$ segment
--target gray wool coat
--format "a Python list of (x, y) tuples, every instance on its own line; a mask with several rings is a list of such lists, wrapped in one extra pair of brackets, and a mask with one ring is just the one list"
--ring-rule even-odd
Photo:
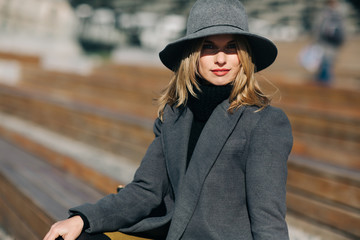
[(193, 116), (192, 112), (186, 107), (174, 108), (166, 106), (162, 122), (157, 118), (154, 127), (155, 139), (149, 147), (134, 177), (133, 181), (117, 194), (108, 195), (94, 204), (86, 204), (70, 209), (70, 212), (80, 212), (88, 218), (90, 227), (86, 232), (120, 231), (160, 239), (165, 237), (158, 233), (167, 233), (163, 229), (168, 229), (166, 239), (174, 240), (179, 239), (214, 239), (233, 240), (237, 239), (278, 240), (289, 239), (285, 220), (286, 204), (287, 159), (292, 147), (292, 136), (291, 127), (287, 117), (280, 109), (270, 106), (260, 111), (254, 106), (243, 106), (231, 114), (227, 112), (229, 105), (228, 101), (224, 101), (214, 111), (205, 126), (200, 136), (187, 169), (186, 164), (188, 142)]

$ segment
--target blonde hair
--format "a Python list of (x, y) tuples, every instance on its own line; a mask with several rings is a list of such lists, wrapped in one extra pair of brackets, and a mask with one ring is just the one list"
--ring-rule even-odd
[[(162, 91), (162, 95), (157, 100), (159, 106), (158, 111), (158, 116), (162, 119), (164, 109), (166, 105), (178, 107), (186, 104), (188, 97), (188, 92), (195, 97), (194, 87), (200, 90), (197, 80), (197, 76), (200, 76), (198, 69), (201, 49), (205, 38), (202, 39), (194, 40), (186, 53), (185, 52), (179, 66), (170, 80), (169, 85)], [(235, 42), (241, 66), (239, 71), (232, 83), (233, 87), (229, 98), (230, 106), (228, 110), (230, 113), (244, 105), (255, 105), (261, 108), (260, 110), (270, 104), (270, 98), (263, 93), (255, 77), (255, 66), (252, 60), (251, 48), (245, 38), (235, 35)]]

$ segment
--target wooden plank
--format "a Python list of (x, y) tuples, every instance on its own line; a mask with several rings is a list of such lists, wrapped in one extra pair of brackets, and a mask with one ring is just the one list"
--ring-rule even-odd
[(332, 87), (327, 87), (319, 86), (311, 84), (297, 83), (290, 83), (282, 81), (275, 81), (275, 83), (280, 89), (282, 93), (284, 99), (295, 99), (300, 103), (305, 106), (314, 104), (318, 103), (322, 103), (324, 109), (329, 108), (342, 106), (347, 107), (346, 105), (349, 104), (349, 107), (353, 108), (357, 106), (360, 102), (360, 97), (357, 89), (343, 89)]
[(0, 218), (0, 225), (10, 233), (11, 233), (11, 237), (14, 237), (15, 239), (38, 240), (40, 236), (36, 236), (32, 230), (24, 223), (23, 219), (16, 214), (8, 205), (8, 204), (4, 202), (3, 197), (1, 192), (0, 197), (0, 213), (1, 211)]
[(33, 55), (29, 55), (17, 53), (7, 52), (0, 52), (0, 59), (13, 60), (17, 61), (23, 64), (28, 64), (36, 66), (39, 66), (41, 61), (40, 56)]
[[(139, 96), (143, 96), (146, 99), (150, 99), (154, 97), (155, 92), (159, 92), (161, 88), (165, 86), (165, 84), (160, 88), (156, 81), (148, 79), (149, 77), (144, 78), (138, 74), (135, 77), (135, 79), (130, 79), (127, 77), (123, 77), (115, 74), (111, 75), (103, 73), (94, 75), (92, 74), (85, 76), (68, 73), (50, 71), (38, 68), (25, 66), (23, 70), (24, 74), (22, 84), (29, 84), (35, 86), (66, 90), (71, 90), (75, 93), (87, 95), (91, 93), (97, 95), (105, 92), (104, 97), (108, 94), (114, 97), (117, 92), (120, 98), (122, 94), (134, 100), (140, 99)], [(47, 80), (51, 78), (51, 82)]]
[(358, 226), (360, 226), (360, 175), (358, 171), (351, 169), (342, 168), (312, 159), (291, 155), (288, 163), (287, 204), (290, 211), (307, 217), (330, 227), (338, 229), (351, 236), (358, 238), (360, 234)]
[[(0, 152), (3, 153), (0, 159), (1, 166), (0, 171), (6, 180), (14, 185), (24, 194), (29, 198), (34, 200), (34, 203), (45, 208), (51, 218), (59, 220), (67, 217), (66, 209), (82, 203), (86, 201), (93, 202), (105, 195), (91, 188), (85, 183), (80, 181), (74, 177), (46, 163), (0, 139)], [(51, 202), (50, 206), (46, 205)], [(78, 192), (82, 194), (75, 194)]]
[[(286, 215), (286, 221), (289, 228), (290, 240), (298, 239), (296, 240), (303, 240), (307, 239), (308, 240), (349, 240), (353, 239), (341, 232), (333, 228), (332, 228), (306, 217), (300, 216), (290, 211), (288, 211)], [(297, 232), (304, 233), (296, 236), (293, 232)], [(309, 234), (306, 238), (303, 234), (305, 234)], [(291, 237), (295, 235), (296, 239)]]
[(353, 169), (337, 167), (336, 165), (333, 165), (319, 161), (316, 159), (306, 157), (302, 157), (297, 155), (291, 154), (289, 158), (288, 164), (288, 168), (295, 169), (314, 175), (327, 178), (344, 184), (348, 184), (356, 187), (360, 187), (360, 175), (358, 171)]
[(44, 235), (53, 222), (52, 218), (42, 211), (39, 207), (35, 205), (33, 201), (25, 195), (20, 192), (15, 186), (0, 174), (0, 189), (3, 201), (8, 204), (11, 204), (11, 208), (26, 225), (33, 231), (34, 235), (39, 237)]
[(21, 135), (11, 131), (8, 131), (0, 126), (0, 134), (5, 137), (10, 141), (37, 156), (42, 158), (57, 168), (61, 169), (73, 175), (82, 180), (91, 186), (105, 193), (113, 193), (116, 188), (119, 184), (119, 182), (108, 176), (106, 176), (97, 171), (96, 170), (86, 166), (67, 156), (45, 147)]
[(359, 125), (360, 123), (360, 119), (353, 118), (349, 119), (342, 116), (325, 115), (323, 116), (313, 116), (314, 112), (307, 111), (307, 112), (298, 113), (293, 110), (285, 109), (285, 111), (288, 115), (294, 129), (300, 132), (307, 132), (315, 135), (315, 134), (326, 137), (330, 137), (342, 139), (347, 139), (358, 142), (360, 141), (360, 129)]
[(288, 180), (287, 185), (295, 189), (310, 193), (319, 197), (325, 198), (332, 201), (340, 203), (344, 205), (352, 207), (356, 209), (360, 210), (360, 186), (352, 185), (350, 181), (346, 183), (341, 182), (336, 179), (332, 179), (326, 176), (322, 176), (318, 174), (310, 173), (301, 169), (289, 168), (288, 173)]
[[(77, 179), (14, 147), (0, 139), (0, 150), (3, 154), (0, 157), (0, 209), (2, 213), (0, 217), (0, 223), (6, 222), (3, 224), (10, 233), (20, 239), (28, 239), (33, 240), (42, 238), (50, 228), (54, 221), (66, 218), (68, 208), (87, 202), (94, 202), (102, 197), (103, 195)], [(107, 233), (115, 239), (123, 239), (132, 240), (143, 239), (119, 233)], [(116, 192), (114, 187), (113, 192)]]
[[(2, 152), (0, 159), (0, 190), (2, 198), (24, 223), (33, 232), (36, 237), (35, 239), (39, 239), (44, 236), (54, 222), (54, 221), (67, 218), (67, 208), (89, 201), (94, 201), (98, 199), (103, 195), (96, 192), (94, 190), (90, 191), (88, 186), (73, 177), (69, 176), (37, 159), (17, 149), (2, 140), (0, 142), (0, 152)], [(16, 233), (19, 229), (11, 230)], [(29, 238), (20, 238), (24, 240)]]
[(344, 168), (354, 169), (355, 170), (360, 171), (360, 164), (359, 157), (360, 153), (357, 147), (360, 143), (355, 142), (336, 140), (329, 138), (325, 138), (310, 134), (302, 133), (294, 131), (294, 145), (292, 151), (292, 153), (303, 156), (306, 156), (310, 158), (316, 159), (319, 161)]
[[(104, 116), (113, 119), (134, 125), (152, 129), (153, 119), (148, 119), (134, 115), (123, 113), (121, 111), (117, 111), (113, 109), (104, 108), (96, 106), (97, 105), (88, 104), (85, 102), (69, 101), (69, 99), (64, 99), (60, 97), (49, 95), (43, 92), (37, 91), (34, 89), (22, 89), (6, 86), (0, 84), (0, 95), (5, 98), (9, 100), (14, 99), (22, 103), (26, 102), (31, 101), (36, 105), (40, 103), (45, 103), (64, 108), (84, 113), (92, 113), (100, 116)], [(6, 101), (2, 102), (4, 106), (8, 105)], [(35, 108), (35, 110), (41, 110), (41, 108)], [(9, 112), (12, 109), (8, 109)]]
[(108, 232), (104, 234), (109, 237), (110, 238), (112, 239), (110, 240), (145, 240), (145, 238), (142, 238), (129, 235), (118, 232)]
[(293, 192), (290, 188), (287, 194), (287, 205), (289, 210), (298, 214), (304, 216), (308, 217), (322, 223), (326, 225), (340, 230), (353, 237), (357, 239), (360, 238), (360, 216), (359, 212), (355, 212), (345, 209), (337, 207), (334, 205), (329, 204), (319, 201), (314, 198), (305, 196), (301, 193)]
[[(118, 154), (140, 161), (153, 138), (152, 127), (152, 120), (146, 120), (134, 118), (129, 118), (123, 117), (121, 113), (115, 112), (107, 112), (101, 109), (101, 112), (97, 112), (96, 109), (89, 109), (84, 111), (83, 106), (64, 106), (60, 104), (29, 98), (26, 96), (8, 95), (8, 96), (0, 94), (0, 98), (2, 103), (0, 107), (2, 110), (34, 122), (53, 130), (71, 137), (75, 139), (83, 141), (94, 146), (99, 147), (112, 152)], [(109, 126), (114, 127), (109, 130)]]

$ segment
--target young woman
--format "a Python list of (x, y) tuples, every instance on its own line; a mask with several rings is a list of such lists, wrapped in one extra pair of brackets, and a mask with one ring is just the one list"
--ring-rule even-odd
[(157, 239), (238, 239), (275, 240), (289, 239), (285, 220), (286, 206), (285, 202), (287, 170), (287, 161), (292, 145), (291, 127), (285, 114), (279, 109), (269, 106), (270, 100), (263, 94), (256, 81), (254, 73), (268, 67), (276, 59), (277, 49), (271, 41), (248, 31), (247, 18), (244, 8), (238, 0), (199, 0), (194, 5), (189, 16), (186, 36), (168, 45), (160, 54), (160, 58), (166, 67), (174, 71), (174, 75), (159, 101), (159, 118), (155, 121), (154, 128), (155, 137), (134, 177), (133, 181), (118, 193), (107, 196), (94, 204), (86, 204), (70, 209), (71, 217), (54, 225), (44, 239), (52, 240), (61, 235), (66, 240), (73, 240), (83, 232), (83, 239), (95, 232), (116, 231)]

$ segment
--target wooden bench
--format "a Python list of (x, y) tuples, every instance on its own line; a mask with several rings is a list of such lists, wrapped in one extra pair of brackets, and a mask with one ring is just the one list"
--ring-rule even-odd
[[(146, 112), (146, 107), (152, 105), (152, 100), (159, 96), (160, 91), (167, 85), (171, 76), (171, 72), (161, 68), (129, 66), (105, 64), (94, 69), (91, 74), (86, 76), (70, 73), (57, 72), (43, 69), (39, 67), (29, 66), (22, 67), (22, 80), (19, 86), (28, 86), (34, 88), (45, 89), (49, 91), (71, 97), (86, 98), (90, 98), (105, 102), (104, 107), (108, 104), (111, 106), (118, 101), (125, 101), (128, 105), (134, 103), (139, 103), (147, 106), (141, 109)], [(152, 112), (151, 117), (156, 116)]]
[(54, 96), (42, 93), (38, 91), (26, 91), (4, 86), (0, 87), (0, 110), (7, 113), (26, 119), (65, 135), (103, 149), (139, 162), (153, 138), (152, 128), (153, 120), (145, 119), (111, 110), (102, 108), (83, 102), (70, 102), (66, 100), (58, 99)]
[(360, 176), (359, 171), (341, 168), (307, 158), (291, 155), (289, 161), (288, 167), (287, 200), (288, 212), (304, 217), (310, 221), (315, 223), (319, 223), (336, 230), (340, 232), (351, 239), (358, 239), (360, 235)]
[[(292, 124), (294, 135), (294, 153), (346, 167), (359, 169), (358, 155), (360, 154), (360, 114), (356, 107), (360, 102), (360, 98), (356, 91), (326, 88), (311, 85), (293, 84), (278, 82), (282, 97), (282, 101), (274, 101), (275, 105), (285, 110)], [(152, 103), (152, 99), (157, 95), (153, 93), (160, 91), (160, 82), (163, 86), (170, 76), (169, 72), (155, 68), (147, 68), (111, 65), (99, 67), (88, 77), (65, 73), (56, 73), (30, 67), (25, 68), (26, 73), (19, 87), (43, 92), (66, 99), (72, 102), (82, 102), (112, 111), (119, 112), (143, 118), (154, 119), (157, 108)], [(342, 159), (338, 156), (346, 156), (346, 160)]]
[[(279, 87), (283, 96), (283, 100), (274, 104), (283, 108), (290, 118), (294, 132), (294, 153), (329, 162), (335, 164), (339, 162), (339, 153), (347, 156), (345, 160), (341, 159), (340, 163), (347, 167), (358, 167), (357, 157), (359, 153), (359, 113), (356, 109), (360, 101), (356, 91), (350, 91), (312, 86), (296, 85), (279, 82)], [(31, 68), (27, 68), (30, 72), (26, 72), (22, 87), (27, 84), (31, 83), (31, 89), (36, 88), (40, 91), (47, 92), (67, 99), (89, 103), (106, 109), (106, 108), (141, 117), (155, 118), (156, 106), (151, 105), (151, 97), (143, 93), (157, 91), (161, 88), (157, 84), (166, 82), (170, 75), (169, 72), (160, 69), (110, 65), (99, 67), (90, 77), (83, 77), (71, 74), (56, 73), (36, 70), (36, 74), (31, 73)], [(124, 93), (124, 89), (131, 92), (133, 98)], [(82, 89), (91, 89), (86, 94), (82, 94)]]
[[(288, 201), (289, 213), (294, 213), (303, 216), (309, 215), (315, 216), (318, 221), (328, 224), (327, 220), (327, 216), (332, 215), (332, 223), (333, 227), (345, 232), (344, 234), (350, 237), (355, 235), (349, 235), (346, 231), (352, 230), (356, 229), (359, 219), (352, 211), (358, 207), (359, 203), (359, 176), (350, 172), (339, 172), (339, 169), (331, 169), (327, 167), (326, 172), (323, 165), (314, 166), (314, 162), (310, 162), (305, 159), (297, 159), (292, 156), (289, 162), (288, 195)], [(50, 174), (52, 179), (46, 182), (49, 188), (56, 188), (59, 183), (58, 171), (66, 176), (63, 170), (51, 170), (55, 167), (46, 168), (37, 166), (48, 165), (42, 161), (35, 164), (27, 159), (25, 165), (21, 161), (26, 159), (26, 154), (19, 156), (17, 160), (11, 160), (10, 164), (23, 167), (31, 174), (35, 173), (28, 182), (34, 181), (35, 183), (39, 181), (38, 176), (41, 182), (46, 179), (40, 171), (44, 170), (49, 175)], [(29, 140), (25, 141), (23, 136), (12, 136), (8, 133), (6, 137), (18, 145), (25, 146), (33, 145), (31, 156), (38, 155), (39, 151), (34, 148), (35, 143), (29, 143)], [(10, 159), (14, 156), (7, 152), (13, 148), (7, 144), (2, 150), (0, 145), (1, 151), (7, 153), (3, 161)], [(87, 175), (92, 175), (95, 179), (105, 185), (110, 183), (99, 178), (87, 171)], [(15, 188), (6, 181), (1, 181), (8, 188), (4, 190), (9, 195), (9, 187)], [(2, 162), (0, 171), (8, 170), (8, 163)], [(38, 196), (39, 191), (35, 187), (25, 188), (35, 192), (34, 195)], [(71, 183), (61, 182), (61, 187), (66, 187), (69, 183), (73, 188), (73, 179)], [(76, 171), (72, 174), (80, 175), (83, 170), (79, 170), (79, 167), (75, 167)], [(56, 199), (59, 196), (60, 192), (56, 190), (52, 197)], [(7, 219), (5, 222), (10, 225), (9, 218), (6, 213), (3, 217)], [(57, 212), (65, 215), (66, 209), (62, 209)], [(80, 201), (92, 201), (87, 196), (84, 200), (82, 197)], [(340, 220), (350, 224), (343, 224), (337, 225)], [(47, 198), (47, 204), (50, 205), (53, 200)], [(327, 198), (336, 201), (330, 205)], [(70, 192), (74, 196), (80, 194), (80, 192)], [(341, 194), (334, 196), (334, 190)], [(310, 198), (304, 196), (315, 195)], [(0, 131), (3, 136), (5, 131)], [(52, 155), (58, 155), (58, 153), (52, 153)], [(20, 169), (14, 170), (18, 171), (25, 171)], [(92, 184), (86, 184), (87, 188)], [(81, 192), (85, 189), (81, 186)], [(19, 199), (25, 199), (22, 195)], [(32, 164), (29, 169), (28, 164)], [(71, 202), (71, 204), (76, 204), (76, 202)], [(47, 156), (49, 159), (49, 151)], [(68, 193), (60, 193), (62, 195)], [(43, 231), (46, 231), (46, 226)], [(54, 171), (56, 173), (54, 178)], [(352, 207), (345, 207), (348, 205)], [(44, 191), (44, 189), (39, 190)]]
[(275, 105), (281, 107), (288, 115), (293, 128), (294, 140), (294, 146), (289, 161), (287, 203), (289, 213), (302, 217), (315, 224), (321, 224), (337, 231), (350, 239), (356, 239), (360, 237), (360, 164), (359, 160), (360, 152), (360, 113), (358, 109), (360, 102), (359, 91), (321, 87), (313, 85), (291, 84), (280, 82), (278, 86), (282, 96), (282, 101), (275, 102)]
[(360, 119), (352, 118), (342, 115), (330, 115), (322, 113), (318, 111), (313, 111), (301, 110), (287, 106), (283, 106), (283, 108), (288, 115), (293, 128), (294, 140), (294, 144), (293, 153), (304, 156), (307, 156), (322, 161), (337, 165), (341, 167), (351, 168), (360, 170), (360, 164), (358, 160), (360, 153)]
[(41, 62), (41, 58), (39, 56), (33, 55), (28, 55), (19, 53), (9, 52), (0, 51), (0, 59), (7, 60), (17, 61), (23, 65), (28, 65), (39, 66)]
[(63, 171), (56, 168), (5, 141), (0, 139), (1, 162), (0, 175), (0, 208), (2, 213), (0, 219), (1, 225), (5, 227), (16, 239), (32, 239), (37, 240), (43, 237), (55, 221), (63, 219), (67, 217), (67, 208), (86, 201), (94, 202), (105, 194), (92, 188), (88, 185)]
[[(0, 138), (0, 150), (2, 154), (0, 158), (0, 196), (0, 209), (1, 213), (0, 220), (0, 224), (16, 239), (24, 239), (35, 240), (42, 239), (55, 221), (68, 218), (67, 211), (70, 207), (82, 204), (86, 202), (94, 203), (106, 194), (94, 188), (70, 174), (57, 168), (46, 162)], [(113, 240), (138, 240), (145, 239), (116, 232), (117, 233), (105, 233)], [(117, 189), (113, 189), (114, 194)]]
[(360, 97), (359, 90), (350, 90), (330, 88), (312, 85), (296, 84), (285, 83), (280, 81), (277, 85), (281, 92), (281, 101), (274, 100), (274, 104), (284, 110), (288, 116), (292, 125), (294, 137), (294, 147), (292, 152), (295, 154), (305, 156), (342, 167), (359, 169), (360, 165), (358, 156), (360, 155), (360, 112), (357, 110), (360, 103)]
[(45, 71), (39, 68), (25, 67), (23, 70), (23, 79), (18, 86), (24, 88), (37, 89), (40, 91), (46, 92), (74, 100), (86, 101), (94, 105), (100, 106), (104, 108), (119, 109), (124, 112), (134, 115), (151, 118), (156, 117), (156, 107), (152, 104), (153, 99), (158, 96), (155, 94), (161, 90), (159, 89), (155, 90), (155, 88), (145, 88), (147, 84), (139, 80), (138, 81), (128, 80), (126, 77), (122, 79), (117, 79), (113, 77), (110, 80), (107, 76), (99, 77), (101, 76), (95, 77), (92, 75), (86, 77), (74, 74), (64, 73), (57, 73), (50, 71)]

